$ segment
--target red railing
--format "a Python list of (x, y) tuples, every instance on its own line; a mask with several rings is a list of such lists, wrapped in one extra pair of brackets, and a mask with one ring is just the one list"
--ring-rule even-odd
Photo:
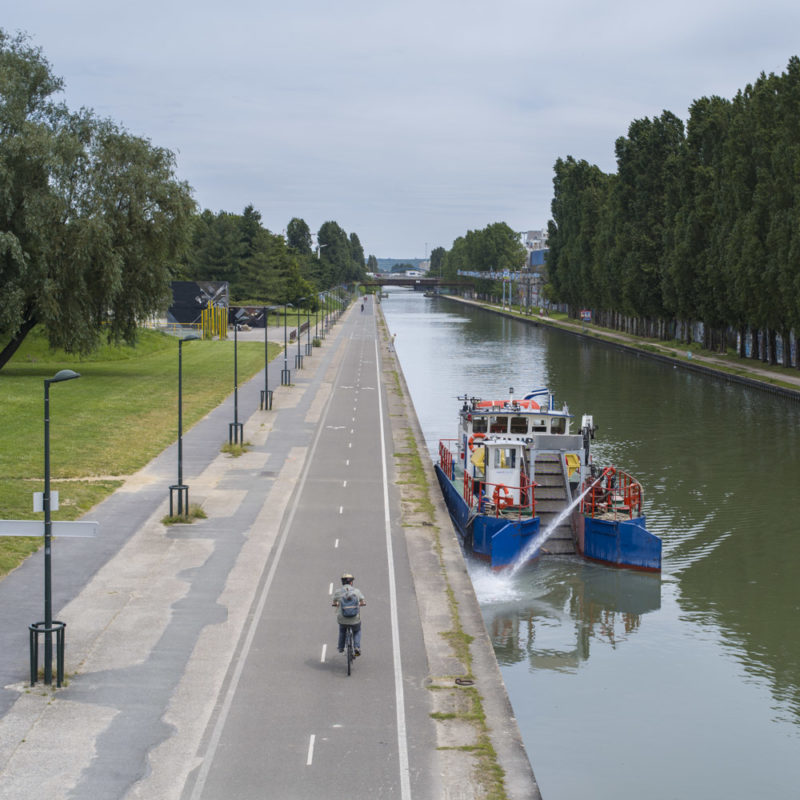
[[(535, 483), (528, 482), (527, 476), (523, 475), (523, 485), (518, 487), (495, 483), (489, 483), (472, 477), (466, 468), (463, 473), (463, 498), (470, 508), (477, 506), (478, 512), (484, 514), (494, 512), (495, 516), (499, 516), (501, 511), (512, 514), (516, 512), (519, 516), (535, 515)], [(457, 439), (442, 439), (439, 443), (439, 465), (444, 473), (451, 481), (455, 480), (455, 460), (460, 457)], [(513, 503), (515, 491), (519, 492), (520, 503)]]
[(439, 443), (439, 466), (445, 474), (450, 480), (454, 480), (455, 476), (454, 465), (454, 458), (458, 451), (457, 445), (458, 439), (442, 439)]
[(619, 517), (631, 518), (642, 515), (642, 491), (640, 483), (626, 473), (613, 467), (609, 467), (604, 469), (600, 476), (595, 478), (588, 478), (584, 483), (584, 490), (588, 489), (582, 501), (582, 513), (592, 517), (612, 514), (614, 518)]
[[(463, 496), (469, 507), (477, 506), (478, 513), (485, 514), (491, 514), (493, 510), (495, 516), (499, 517), (501, 511), (512, 514), (516, 513), (518, 517), (527, 516), (535, 516), (535, 497), (534, 488), (536, 484), (528, 484), (518, 487), (486, 482), (471, 478), (465, 471)], [(520, 502), (514, 504), (513, 500), (515, 491), (519, 491)]]

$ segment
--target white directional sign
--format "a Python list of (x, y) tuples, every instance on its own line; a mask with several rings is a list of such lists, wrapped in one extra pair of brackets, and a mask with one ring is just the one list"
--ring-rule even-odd
[[(33, 512), (44, 512), (44, 507), (43, 500), (44, 496), (44, 492), (33, 492)], [(53, 490), (50, 492), (51, 502), (51, 511), (59, 510), (59, 494), (57, 490)]]
[[(99, 523), (92, 521), (52, 521), (51, 526), (51, 535), (55, 537), (85, 538), (96, 536)], [(44, 536), (44, 520), (0, 520), (0, 536), (22, 536), (31, 537)]]

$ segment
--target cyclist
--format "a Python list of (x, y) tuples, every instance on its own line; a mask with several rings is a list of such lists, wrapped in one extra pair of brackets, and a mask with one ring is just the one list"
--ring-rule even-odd
[[(343, 654), (347, 627), (352, 627), (354, 638), (354, 646), (355, 656), (360, 656), (361, 636), (361, 627), (360, 608), (366, 605), (366, 601), (362, 592), (354, 586), (354, 576), (349, 573), (344, 573), (341, 578), (341, 587), (334, 592), (332, 605), (337, 608), (337, 621), (339, 625), (338, 652)], [(351, 598), (355, 594), (355, 601)]]

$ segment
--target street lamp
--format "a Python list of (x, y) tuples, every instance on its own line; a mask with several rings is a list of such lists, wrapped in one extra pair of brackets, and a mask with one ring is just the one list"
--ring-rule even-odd
[(300, 316), (301, 310), (298, 303), (304, 302), (307, 298), (303, 297), (298, 299), (297, 314), (297, 326), (296, 330), (297, 348), (297, 353), (295, 359), (295, 369), (303, 369), (303, 357), (301, 353), (301, 332), (300, 325), (301, 327)]
[(322, 293), (321, 297), (322, 301), (322, 305), (321, 314), (322, 317), (320, 329), (320, 335), (323, 340), (326, 336), (327, 324), (327, 315), (328, 291)]
[(284, 367), (281, 373), (281, 385), (288, 386), (291, 382), (291, 373), (288, 367), (288, 352), (287, 329), (287, 311), (288, 307), (295, 307), (290, 303), (284, 303)]
[(51, 536), (52, 530), (51, 509), (50, 472), (49, 401), (50, 384), (79, 378), (80, 374), (66, 368), (56, 373), (52, 378), (44, 380), (44, 485), (43, 500), (44, 524), (44, 621), (29, 625), (31, 685), (36, 683), (38, 668), (38, 634), (44, 633), (44, 682), (48, 685), (52, 685), (52, 634), (56, 632), (57, 642), (57, 688), (62, 685), (64, 674), (64, 631), (66, 623), (52, 620), (51, 551)]
[(182, 345), (184, 341), (198, 340), (202, 338), (193, 332), (184, 337), (178, 339), (179, 359), (178, 386), (178, 463), (177, 484), (170, 486), (170, 516), (173, 516), (173, 503), (175, 494), (177, 494), (177, 516), (187, 513), (189, 509), (188, 492), (188, 487), (183, 484), (182, 473)]
[(268, 319), (270, 310), (275, 310), (275, 306), (263, 307), (265, 330), (264, 344), (265, 350), (265, 387), (261, 394), (261, 409), (266, 410), (272, 410), (273, 391), (269, 389), (268, 366), (269, 368), (268, 342)]
[(307, 332), (306, 355), (309, 356), (312, 354), (312, 346), (310, 332), (310, 305), (307, 308)]
[(243, 424), (238, 421), (238, 333), (239, 323), (234, 321), (234, 421), (229, 424), (229, 444), (239, 443), (243, 444)]

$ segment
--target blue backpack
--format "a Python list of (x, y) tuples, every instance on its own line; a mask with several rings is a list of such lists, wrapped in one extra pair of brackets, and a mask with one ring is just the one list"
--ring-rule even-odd
[(359, 600), (357, 595), (349, 585), (342, 594), (339, 600), (339, 606), (343, 617), (354, 617), (358, 615), (359, 611)]

